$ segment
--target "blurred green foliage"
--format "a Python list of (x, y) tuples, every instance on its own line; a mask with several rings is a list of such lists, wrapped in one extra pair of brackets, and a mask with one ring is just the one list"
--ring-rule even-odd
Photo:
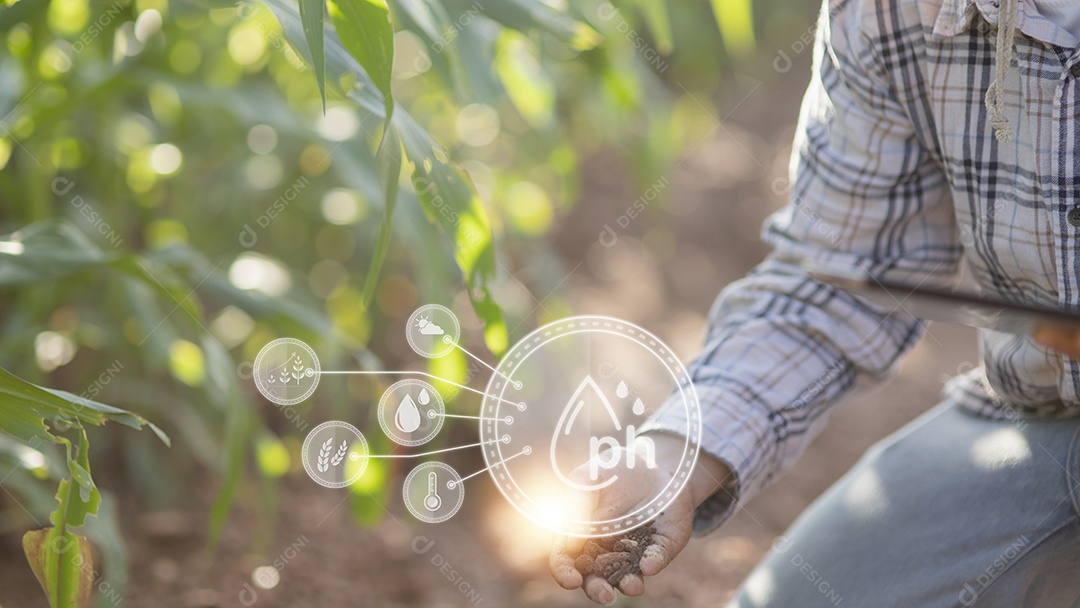
[[(263, 529), (271, 529), (279, 479), (298, 469), (299, 442), (315, 417), (364, 418), (383, 386), (368, 380), (326, 384), (306, 404), (278, 409), (260, 399), (247, 379), (257, 350), (275, 337), (290, 335), (314, 345), (327, 369), (413, 364), (401, 335), (401, 322), (419, 302), (440, 302), (465, 315), (470, 301), (489, 349), (498, 355), (521, 323), (568, 308), (557, 292), (537, 313), (527, 302), (500, 306), (500, 291), (516, 285), (508, 270), (532, 263), (530, 288), (547, 295), (562, 282), (551, 247), (544, 238), (578, 199), (582, 162), (603, 149), (619, 153), (642, 191), (667, 171), (723, 116), (722, 93), (777, 76), (773, 59), (810, 30), (815, 6), (743, 1), (402, 0), (229, 2), (222, 0), (11, 0), (0, 8), (0, 235), (0, 365), (26, 380), (125, 408), (159, 424), (176, 440), (169, 451), (150, 435), (109, 428), (91, 431), (90, 460), (109, 457), (106, 487), (134, 488), (143, 504), (162, 507), (180, 499), (192, 477), (210, 470), (218, 480), (210, 525), (213, 544), (240, 489), (258, 485), (265, 508)], [(19, 503), (0, 502), (0, 532), (29, 529), (56, 507), (55, 486), (73, 475), (62, 443), (27, 443), (4, 419), (0, 431), (0, 475)], [(86, 519), (85, 531), (105, 558), (97, 577), (122, 593), (127, 574), (113, 496), (102, 490), (99, 517)], [(353, 513), (363, 523), (378, 519), (395, 471), (373, 466), (353, 490)], [(463, 381), (471, 376), (466, 360), (457, 353), (428, 363), (430, 373)]]

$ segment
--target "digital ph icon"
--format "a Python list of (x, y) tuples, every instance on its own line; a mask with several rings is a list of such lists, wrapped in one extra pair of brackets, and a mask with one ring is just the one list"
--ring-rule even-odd
[[(606, 317), (570, 317), (539, 328), (515, 344), (502, 359), (488, 382), (481, 408), (480, 434), (483, 454), (491, 476), (501, 493), (520, 513), (540, 526), (568, 536), (593, 537), (628, 531), (655, 518), (682, 491), (696, 462), (701, 434), (700, 404), (684, 365), (660, 339), (634, 324)], [(565, 504), (590, 502), (589, 498), (617, 483), (622, 473), (641, 466), (668, 477), (667, 484), (630, 511), (606, 516), (569, 511)], [(687, 423), (681, 434), (687, 438), (675, 470), (669, 472), (657, 470), (654, 440), (641, 431), (654, 409), (662, 405), (681, 410)], [(511, 413), (516, 423), (507, 426), (501, 419)], [(542, 444), (543, 450), (531, 449)]]
[[(600, 481), (600, 471), (614, 469), (625, 459), (626, 468), (633, 469), (641, 459), (641, 465), (651, 469), (656, 469), (655, 446), (652, 440), (646, 436), (637, 436), (634, 423), (625, 425), (625, 444), (621, 445), (618, 437), (607, 435), (590, 435), (588, 441), (588, 481), (584, 484), (571, 479), (563, 472), (558, 456), (566, 451), (562, 447), (562, 443), (576, 437), (573, 426), (575, 422), (589, 420), (594, 417), (582, 411), (591, 406), (601, 408), (597, 415), (610, 422), (616, 432), (624, 431), (623, 426), (611, 403), (591, 375), (586, 375), (568, 401), (556, 425), (549, 451), (552, 469), (561, 482), (574, 489), (585, 491), (595, 491), (611, 485), (618, 479), (618, 475), (611, 475)], [(625, 381), (619, 381), (615, 393), (617, 397), (626, 398), (630, 392)], [(644, 405), (640, 398), (635, 398), (632, 413), (638, 416), (644, 415)]]
[[(357, 483), (371, 459), (424, 459), (452, 451), (479, 448), (486, 466), (463, 477), (447, 463), (431, 460), (415, 465), (402, 482), (402, 499), (409, 512), (420, 521), (437, 524), (455, 515), (463, 504), (465, 482), (486, 472), (507, 501), (526, 518), (543, 527), (567, 536), (594, 537), (628, 531), (655, 518), (685, 487), (696, 461), (701, 437), (700, 405), (687, 371), (672, 351), (657, 337), (635, 325), (616, 319), (594, 316), (571, 317), (540, 327), (512, 346), (495, 366), (460, 345), (460, 323), (448, 308), (430, 303), (415, 310), (404, 329), (411, 347), (425, 358), (441, 357), (456, 349), (488, 369), (490, 377), (483, 389), (418, 370), (322, 370), (312, 348), (288, 337), (267, 344), (255, 362), (255, 381), (261, 393), (274, 403), (294, 403), (311, 395), (323, 375), (413, 376), (390, 384), (377, 403), (378, 426), (387, 437), (406, 451), (372, 455), (359, 428), (343, 421), (326, 421), (309, 432), (302, 449), (304, 468), (313, 481), (334, 489)], [(666, 475), (667, 484), (626, 512), (598, 515), (572, 509), (572, 505), (589, 504), (628, 474), (641, 468), (651, 475)], [(679, 411), (687, 427), (678, 431), (686, 438), (677, 466), (670, 471), (658, 468), (655, 443), (645, 428), (650, 416), (661, 406)], [(479, 442), (414, 451), (437, 436), (448, 417), (478, 425)], [(451, 414), (435, 384), (458, 386), (460, 395), (477, 394), (477, 400), (460, 399)]]

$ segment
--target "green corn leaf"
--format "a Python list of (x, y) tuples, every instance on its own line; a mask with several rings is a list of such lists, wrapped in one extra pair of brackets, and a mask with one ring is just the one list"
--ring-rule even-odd
[(325, 70), (324, 29), (325, 0), (299, 0), (299, 8), (305, 36), (312, 61), (322, 101), (324, 113), (326, 108)]
[(88, 540), (54, 527), (25, 532), (23, 539), (23, 548), (33, 572), (48, 597), (50, 608), (89, 608), (93, 585), (92, 550)]
[(739, 57), (747, 56), (754, 50), (756, 45), (755, 41), (752, 0), (710, 0), (713, 11), (725, 46), (732, 55)]
[(164, 296), (166, 301), (182, 308), (185, 313), (197, 319), (202, 315), (197, 301), (190, 297), (190, 289), (167, 268), (162, 267), (141, 256), (116, 252), (105, 253), (80, 230), (68, 221), (60, 219), (52, 219), (29, 225), (11, 234), (0, 236), (0, 286), (34, 282), (53, 281), (81, 271), (99, 267), (105, 267), (138, 279)]
[(125, 275), (130, 276), (142, 282), (162, 296), (161, 300), (167, 305), (166, 310), (171, 310), (175, 307), (180, 307), (176, 314), (182, 314), (201, 323), (203, 315), (198, 299), (193, 296), (189, 286), (174, 273), (171, 269), (140, 256), (129, 254), (109, 262), (109, 267)]
[(434, 41), (442, 38), (441, 28), (433, 9), (442, 9), (441, 5), (431, 5), (423, 0), (393, 0), (396, 15), (403, 16), (414, 29), (428, 39)]
[(539, 61), (530, 48), (526, 36), (514, 31), (504, 31), (498, 43), (495, 58), (495, 70), (501, 80), (508, 97), (518, 111), (533, 128), (547, 128), (553, 123), (556, 98), (556, 88), (551, 78), (543, 69)]
[(118, 254), (106, 254), (83, 233), (65, 220), (46, 220), (25, 227), (13, 233), (0, 236), (0, 286), (55, 279), (95, 266), (116, 258)]
[(532, 0), (501, 0), (497, 2), (477, 2), (473, 5), (485, 16), (509, 28), (527, 33), (536, 30), (545, 31), (581, 50), (593, 49), (601, 43), (602, 37), (593, 28), (575, 19), (566, 13), (555, 9), (545, 3)]
[(391, 83), (393, 60), (393, 29), (386, 0), (331, 0), (331, 12), (338, 35), (343, 45), (365, 70), (382, 94), (385, 112), (383, 133), (376, 154), (376, 171), (384, 201), (384, 211), (377, 241), (363, 291), (362, 302), (364, 307), (369, 306), (377, 286), (381, 267), (388, 250), (402, 162), (400, 137), (392, 125), (394, 106)]
[(322, 311), (312, 306), (302, 304), (288, 297), (270, 298), (257, 293), (241, 289), (232, 284), (226, 273), (212, 263), (200, 252), (190, 247), (175, 246), (154, 253), (146, 258), (155, 267), (161, 264), (175, 265), (186, 269), (196, 283), (201, 282), (199, 290), (238, 307), (254, 318), (273, 324), (284, 332), (300, 333), (307, 332), (319, 335), (325, 335), (333, 332), (333, 326)]
[(459, 27), (455, 25), (456, 31), (452, 44), (447, 44), (443, 51), (452, 63), (454, 70), (454, 76), (451, 80), (451, 84), (458, 92), (458, 97), (495, 106), (501, 102), (503, 92), (495, 73), (492, 69), (492, 57), (498, 34), (491, 28), (473, 26), (468, 9), (463, 13), (451, 13), (451, 17), (456, 17), (454, 23), (463, 24)]
[(19, 0), (0, 10), (0, 33), (5, 33), (16, 25), (22, 22), (31, 22), (33, 18), (42, 13), (48, 8), (49, 4), (48, 0)]
[(72, 444), (65, 438), (57, 436), (57, 441), (64, 444), (67, 452), (67, 464), (72, 478), (60, 481), (57, 492), (57, 508), (50, 516), (51, 527), (26, 533), (23, 538), (24, 551), (35, 575), (45, 591), (52, 608), (89, 608), (94, 576), (92, 549), (88, 540), (75, 535), (70, 529), (84, 524), (87, 516), (96, 514), (100, 503), (100, 494), (90, 478), (89, 442), (84, 429), (80, 429), (80, 439), (76, 454), (72, 455)]
[[(443, 82), (452, 85), (455, 81), (451, 66), (455, 50), (447, 43), (451, 36), (446, 25), (451, 22), (445, 6), (425, 0), (390, 0), (390, 4), (398, 26), (415, 34), (425, 43), (432, 70), (442, 78)], [(418, 70), (423, 62), (414, 65)]]
[(86, 516), (96, 514), (100, 501), (100, 494), (90, 475), (90, 467), (88, 454), (89, 444), (85, 429), (80, 429), (80, 439), (76, 454), (72, 456), (73, 445), (65, 438), (59, 436), (58, 441), (64, 444), (67, 454), (67, 463), (71, 478), (61, 481), (57, 492), (58, 508), (50, 517), (51, 523), (58, 528), (83, 526)]
[[(401, 139), (409, 166), (409, 174), (429, 220), (439, 226), (454, 248), (454, 257), (464, 277), (475, 312), (485, 324), (485, 339), (489, 348), (498, 353), (506, 349), (507, 333), (501, 310), (492, 296), (489, 286), (495, 275), (494, 240), (487, 214), (468, 178), (461, 171), (449, 164), (446, 153), (432, 141), (431, 136), (399, 107), (392, 115), (392, 123)], [(381, 110), (384, 118), (390, 114), (382, 107), (373, 95), (374, 79), (352, 54), (345, 52), (339, 32), (326, 38), (327, 69), (335, 78), (350, 74), (356, 75), (360, 86), (349, 92), (349, 97), (365, 111), (376, 113)], [(299, 39), (299, 20), (294, 11), (280, 0), (266, 0), (281, 24), (286, 36), (291, 40)], [(553, 12), (558, 16), (577, 23), (563, 13)], [(391, 129), (384, 129), (384, 145), (386, 140), (385, 134)], [(541, 12), (552, 10), (546, 7)]]
[(402, 146), (401, 139), (392, 123), (386, 130), (376, 156), (378, 180), (384, 196), (384, 209), (379, 232), (363, 291), (362, 302), (365, 308), (370, 305), (376, 289), (382, 265), (388, 251), (392, 228), (392, 221), (395, 209), (402, 163)]
[(478, 316), (485, 324), (485, 340), (489, 349), (497, 355), (507, 348), (507, 332), (501, 311), (490, 290), (490, 284), (495, 278), (495, 262), (494, 239), (487, 213), (466, 174), (446, 162), (446, 152), (432, 142), (428, 134), (407, 115), (400, 114), (396, 122), (402, 130), (402, 138), (410, 166), (412, 185), (430, 220), (441, 228), (453, 243), (455, 259), (464, 276), (470, 299)]
[(246, 463), (246, 451), (254, 424), (252, 415), (243, 403), (233, 402), (229, 408), (226, 418), (224, 462), (222, 464), (222, 485), (211, 508), (208, 547), (210, 552), (216, 551), (221, 533), (235, 498)]
[(100, 425), (110, 420), (138, 429), (148, 425), (168, 446), (169, 439), (159, 428), (136, 414), (63, 391), (40, 387), (19, 378), (0, 367), (0, 429), (26, 442), (46, 441), (51, 442), (58, 439), (49, 433), (45, 420), (56, 422), (64, 420), (95, 425)]
[(394, 50), (393, 45), (393, 27), (389, 18), (389, 10), (385, 0), (330, 0), (330, 11), (339, 37), (344, 47), (362, 66), (382, 94), (388, 123), (393, 110), (393, 101), (391, 83)]
[(638, 0), (647, 23), (655, 39), (657, 50), (662, 54), (666, 55), (671, 53), (674, 47), (672, 30), (666, 0)]

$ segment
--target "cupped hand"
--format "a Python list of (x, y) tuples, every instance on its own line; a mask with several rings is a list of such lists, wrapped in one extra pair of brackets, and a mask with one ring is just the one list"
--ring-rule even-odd
[[(626, 467), (627, 457), (619, 458), (619, 464), (611, 469), (605, 469), (594, 483), (617, 477), (611, 484), (597, 491), (577, 494), (572, 500), (581, 519), (592, 521), (610, 520), (632, 512), (646, 505), (665, 488), (670, 481), (681, 459), (684, 440), (673, 435), (657, 433), (649, 435), (656, 447), (656, 468), (642, 467), (642, 458), (637, 458), (634, 468)], [(626, 574), (617, 584), (618, 590), (629, 596), (639, 596), (645, 592), (644, 576), (653, 576), (663, 570), (687, 545), (691, 536), (694, 510), (698, 503), (718, 488), (728, 473), (727, 467), (713, 458), (702, 457), (688, 484), (656, 518), (652, 525), (656, 530), (640, 561), (641, 574)], [(575, 561), (582, 552), (587, 539), (559, 535), (554, 541), (549, 564), (552, 575), (558, 584), (567, 589), (582, 588), (587, 597), (598, 604), (609, 605), (616, 600), (616, 589), (605, 579), (594, 574), (584, 576), (575, 566)], [(570, 476), (580, 480), (587, 480), (588, 468), (587, 462), (576, 469)]]

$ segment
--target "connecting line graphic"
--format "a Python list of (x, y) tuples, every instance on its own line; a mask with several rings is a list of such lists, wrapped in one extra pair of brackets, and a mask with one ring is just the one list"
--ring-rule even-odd
[(308, 373), (311, 375), (317, 374), (324, 375), (340, 375), (344, 374), (367, 375), (418, 375), (434, 379), (489, 398), (494, 399), (502, 403), (506, 403), (515, 407), (520, 411), (524, 411), (526, 407), (525, 402), (519, 402), (515, 403), (462, 384), (454, 382), (426, 372), (406, 370), (381, 371), (359, 370), (327, 371), (314, 371), (309, 368)]
[(448, 418), (453, 418), (468, 419), (486, 421), (502, 422), (508, 425), (513, 423), (513, 418), (508, 415), (502, 418), (493, 418), (489, 417), (465, 415), (447, 414), (440, 414), (434, 410), (429, 410), (426, 416), (430, 419), (433, 419), (437, 417)]
[(428, 452), (413, 454), (389, 454), (381, 455), (375, 454), (363, 455), (357, 452), (352, 452), (349, 458), (355, 461), (364, 458), (372, 459), (377, 458), (416, 458), (457, 450), (470, 448), (498, 442), (509, 443), (509, 437), (505, 436), (498, 440), (490, 440), (461, 446), (457, 446)]
[(495, 368), (479, 357), (463, 347), (455, 341), (449, 339), (449, 336), (444, 336), (443, 341), (448, 344), (452, 344), (456, 348), (486, 367), (493, 373), (502, 377), (510, 383), (515, 389), (519, 390), (523, 387), (521, 380), (512, 380), (504, 374), (500, 372)]
[(519, 452), (498, 462), (473, 473), (459, 480), (451, 480), (446, 484), (449, 489), (456, 487), (457, 483), (463, 483), (467, 480), (487, 471), (493, 467), (508, 462), (514, 458), (521, 455), (529, 455), (532, 451), (530, 446), (526, 446)]

